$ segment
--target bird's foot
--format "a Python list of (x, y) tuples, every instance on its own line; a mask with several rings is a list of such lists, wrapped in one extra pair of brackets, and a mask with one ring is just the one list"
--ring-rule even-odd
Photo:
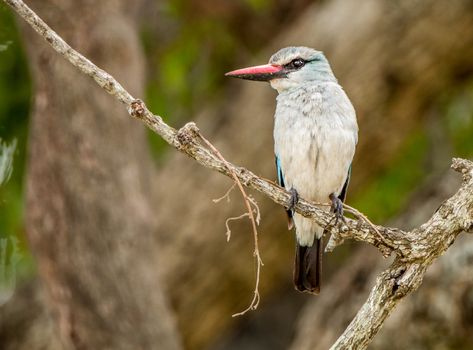
[(343, 202), (336, 196), (332, 193), (329, 197), (331, 201), (331, 210), (335, 215), (335, 225), (337, 225), (341, 220), (344, 224), (346, 222), (343, 213)]
[(289, 199), (289, 204), (287, 210), (290, 211), (294, 211), (295, 207), (297, 204), (299, 200), (299, 196), (297, 190), (293, 188), (292, 187), (289, 191), (291, 194), (290, 201)]

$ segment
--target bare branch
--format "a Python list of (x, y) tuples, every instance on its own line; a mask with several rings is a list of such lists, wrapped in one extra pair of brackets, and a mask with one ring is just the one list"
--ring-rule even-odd
[(459, 191), (441, 205), (428, 222), (406, 234), (406, 239), (411, 245), (410, 255), (402, 257), (398, 256), (390, 267), (378, 276), (367, 300), (350, 324), (331, 349), (365, 349), (381, 327), (385, 320), (404, 297), (417, 289), (422, 282), (425, 272), (435, 259), (444, 253), (453, 242), (458, 234), (473, 226), (473, 163), (467, 160), (455, 158), (452, 164), (453, 169), (463, 174), (463, 182)]
[[(419, 287), (427, 269), (437, 257), (444, 253), (462, 231), (473, 231), (473, 162), (462, 159), (453, 159), (452, 168), (463, 175), (463, 182), (456, 194), (442, 204), (429, 220), (419, 227), (408, 232), (399, 229), (374, 225), (362, 214), (350, 207), (348, 211), (355, 215), (356, 219), (347, 219), (336, 228), (331, 225), (333, 215), (321, 209), (319, 204), (312, 203), (301, 198), (294, 209), (299, 213), (312, 219), (325, 228), (333, 238), (332, 249), (346, 239), (352, 239), (369, 243), (378, 248), (385, 257), (395, 252), (397, 258), (390, 267), (379, 275), (368, 299), (346, 330), (331, 349), (364, 349), (376, 334), (385, 320), (400, 300)], [(242, 185), (261, 192), (278, 204), (287, 206), (291, 195), (273, 182), (257, 176), (250, 171), (227, 162), (211, 144), (202, 137), (194, 123), (189, 123), (178, 131), (163, 122), (162, 118), (152, 114), (141, 100), (134, 99), (114, 78), (74, 50), (20, 0), (3, 0), (8, 4), (36, 30), (53, 48), (81, 71), (94, 79), (103, 89), (126, 105), (129, 113), (133, 117), (139, 119), (176, 149), (195, 159), (198, 163), (210, 169), (215, 170), (233, 179), (241, 189), (253, 226), (255, 241), (255, 259), (259, 270), (262, 263), (258, 253), (256, 224), (251, 207), (252, 198), (246, 195)], [(249, 310), (258, 304), (259, 297), (257, 286)], [(208, 149), (198, 142), (199, 137), (207, 144)], [(260, 283), (258, 269), (256, 286)]]

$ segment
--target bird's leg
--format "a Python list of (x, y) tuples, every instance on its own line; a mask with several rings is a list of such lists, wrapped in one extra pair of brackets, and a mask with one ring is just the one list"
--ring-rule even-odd
[(296, 205), (297, 205), (299, 198), (299, 196), (297, 190), (293, 188), (292, 187), (289, 191), (291, 194), (290, 201), (289, 199), (289, 204), (287, 210), (290, 211), (294, 211)]
[(333, 193), (329, 195), (329, 197), (332, 203), (331, 206), (331, 210), (335, 215), (336, 220), (335, 221), (335, 225), (337, 225), (340, 219), (343, 222), (345, 222), (345, 219), (343, 215), (343, 202)]

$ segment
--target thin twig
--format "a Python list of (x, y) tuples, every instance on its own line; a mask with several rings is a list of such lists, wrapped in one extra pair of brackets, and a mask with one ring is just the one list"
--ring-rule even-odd
[[(241, 312), (233, 314), (232, 317), (241, 316), (248, 312), (257, 308), (260, 300), (259, 287), (261, 267), (263, 264), (259, 251), (257, 226), (260, 218), (259, 209), (254, 200), (247, 195), (238, 177), (233, 169), (218, 150), (204, 137), (200, 131), (197, 131), (198, 135), (202, 140), (212, 151), (225, 165), (230, 172), (242, 195), (252, 227), (254, 240), (254, 250), (253, 254), (256, 261), (256, 278), (253, 299), (247, 308)], [(257, 218), (256, 220), (251, 205), (252, 203), (257, 209)]]
[(254, 206), (254, 212), (256, 215), (256, 222), (258, 226), (260, 223), (261, 216), (259, 207), (255, 199), (252, 195), (249, 195), (248, 198), (249, 202)]
[(356, 209), (344, 203), (343, 206), (347, 212), (351, 213), (352, 214), (356, 217), (363, 220), (366, 223), (375, 231), (379, 238), (385, 245), (389, 247), (390, 245), (374, 224), (368, 219), (368, 217)]
[(235, 181), (229, 189), (228, 189), (224, 195), (218, 198), (211, 200), (215, 203), (219, 203), (221, 200), (226, 199), (227, 199), (227, 202), (230, 202), (230, 196), (229, 196), (232, 190), (235, 188), (236, 184)]
[(249, 216), (248, 212), (246, 212), (240, 215), (241, 216), (227, 218), (225, 222), (227, 242), (229, 242), (231, 238), (231, 230), (229, 226), (230, 221), (234, 221), (239, 220), (245, 217), (249, 217)]

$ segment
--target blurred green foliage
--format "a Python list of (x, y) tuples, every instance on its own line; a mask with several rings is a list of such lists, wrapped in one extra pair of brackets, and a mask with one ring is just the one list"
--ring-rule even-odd
[(456, 93), (448, 99), (449, 101), (444, 104), (445, 123), (447, 132), (453, 146), (453, 149), (455, 156), (464, 157), (471, 157), (473, 154), (473, 82), (470, 82), (468, 87)]
[(272, 0), (245, 0), (246, 5), (247, 4), (256, 12), (264, 11), (270, 8), (273, 2)]
[[(224, 24), (216, 20), (203, 18), (194, 20), (182, 27), (172, 41), (164, 45), (156, 45), (153, 41), (153, 35), (145, 30), (142, 36), (149, 61), (150, 72), (147, 87), (147, 104), (152, 111), (162, 116), (174, 124), (181, 124), (190, 119), (203, 106), (212, 103), (219, 85), (222, 81), (225, 63), (232, 54), (234, 43)], [(164, 141), (156, 135), (150, 132), (150, 139), (154, 152), (157, 156), (162, 155), (166, 145)], [(177, 9), (171, 7), (170, 12), (174, 13)]]
[[(352, 205), (369, 216), (374, 222), (382, 222), (396, 215), (405, 205), (409, 195), (428, 173), (429, 169), (425, 168), (425, 162), (429, 148), (429, 140), (425, 128), (421, 128), (407, 138), (397, 157), (383, 173), (377, 175), (374, 181), (361, 191), (352, 202)], [(446, 135), (444, 148), (452, 149), (452, 156), (469, 158), (473, 157), (473, 80), (465, 85), (461, 84), (458, 88), (448, 92), (440, 99), (437, 108), (442, 119), (440, 126)]]
[[(167, 20), (169, 26), (176, 29), (168, 33), (164, 38), (157, 36), (156, 28), (143, 28), (142, 37), (149, 65), (149, 78), (147, 86), (147, 104), (152, 111), (162, 116), (174, 124), (181, 124), (190, 119), (201, 107), (212, 103), (219, 86), (222, 82), (224, 69), (233, 53), (236, 45), (227, 23), (213, 16), (187, 18), (186, 14), (190, 11), (185, 1), (167, 1), (163, 6), (160, 15)], [(158, 136), (150, 132), (149, 136), (154, 153), (159, 159), (167, 148), (165, 142)]]
[[(142, 30), (142, 37), (149, 65), (148, 102), (150, 108), (160, 114), (178, 121), (185, 121), (205, 104), (210, 104), (223, 81), (225, 71), (236, 59), (240, 59), (242, 54), (256, 51), (268, 39), (258, 31), (253, 33), (250, 25), (242, 26), (241, 21), (244, 17), (250, 24), (258, 19), (267, 18), (276, 7), (273, 0), (249, 0), (230, 2), (205, 1), (167, 0), (155, 5), (155, 13), (150, 21), (146, 21)], [(157, 15), (160, 20), (158, 24), (154, 19)], [(253, 40), (245, 40), (250, 36)]]
[(367, 215), (375, 222), (379, 223), (383, 222), (397, 214), (404, 206), (410, 192), (412, 192), (425, 176), (425, 171), (424, 166), (429, 144), (425, 130), (421, 129), (411, 135), (407, 139), (396, 157), (389, 168), (377, 175), (373, 181), (354, 198), (351, 205)]
[(27, 130), (31, 96), (31, 82), (24, 53), (11, 10), (2, 3), (0, 9), (0, 65), (0, 138), (10, 144), (16, 139), (17, 146), (13, 162), (13, 170), (11, 178), (7, 183), (0, 186), (0, 238), (15, 237), (19, 239), (21, 252), (23, 256), (22, 263), (19, 267), (28, 270), (31, 265), (31, 259), (27, 253), (23, 206), (24, 183), (23, 179), (25, 170)]
[[(218, 99), (224, 83), (224, 73), (243, 61), (255, 56), (273, 37), (274, 33), (287, 21), (291, 21), (310, 1), (300, 0), (295, 3), (282, 0), (243, 0), (230, 2), (195, 0), (169, 0), (155, 3), (155, 9), (148, 9), (147, 14), (150, 18), (144, 21), (141, 34), (148, 63), (148, 78), (146, 101), (149, 108), (175, 126), (180, 126)], [(168, 148), (163, 140), (149, 131), (149, 136), (153, 152), (158, 160), (162, 160)]]

